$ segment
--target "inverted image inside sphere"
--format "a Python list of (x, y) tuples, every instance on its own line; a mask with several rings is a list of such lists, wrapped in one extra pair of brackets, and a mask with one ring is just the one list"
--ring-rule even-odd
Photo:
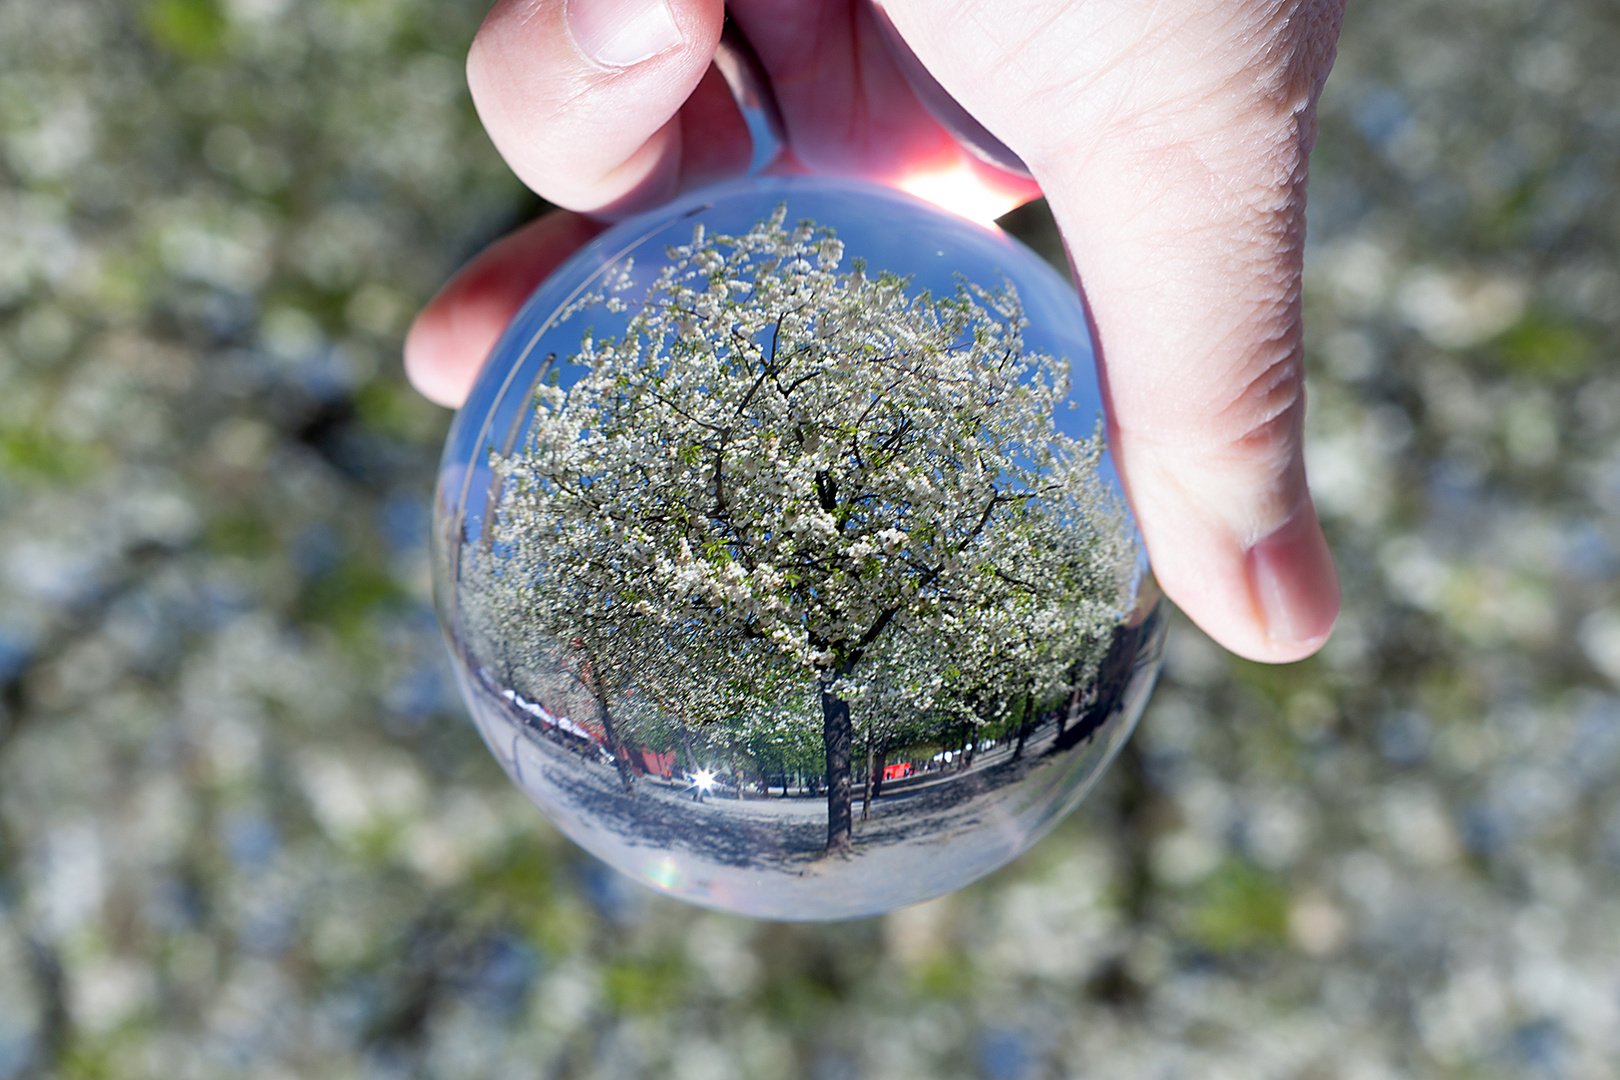
[(770, 919), (837, 919), (873, 914), (955, 889), (1013, 859), (1075, 805), (1129, 735), (1157, 675), (1164, 620), (1135, 527), (1107, 455), (1085, 318), (1070, 287), (1010, 238), (878, 187), (820, 179), (772, 177), (716, 187), (608, 230), (536, 291), (498, 346), (449, 436), (436, 499), (436, 593), (466, 699), (482, 734), (513, 780), (576, 842), (639, 881), (700, 904)]

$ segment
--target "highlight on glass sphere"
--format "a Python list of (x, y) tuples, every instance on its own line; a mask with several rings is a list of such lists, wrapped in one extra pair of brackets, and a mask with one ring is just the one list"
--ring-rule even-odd
[(449, 435), (436, 495), (435, 596), (472, 718), (509, 775), (567, 836), (617, 869), (661, 891), (710, 907), (768, 919), (827, 920), (872, 915), (956, 889), (1015, 858), (1075, 806), (1130, 734), (1158, 672), (1164, 629), (1162, 605), (1107, 452), (1085, 316), (1070, 285), (1013, 239), (883, 187), (824, 178), (758, 177), (708, 189), (609, 229), (536, 290), (494, 351)]

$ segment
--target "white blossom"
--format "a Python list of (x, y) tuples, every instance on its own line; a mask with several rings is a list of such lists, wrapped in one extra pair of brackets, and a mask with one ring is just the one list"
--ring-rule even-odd
[(700, 225), (639, 301), (627, 302), (623, 332), (586, 334), (573, 361), (582, 373), (570, 388), (538, 387), (532, 423), (520, 448), (492, 462), (501, 487), (497, 516), (467, 571), (489, 595), (479, 630), (488, 646), (515, 658), (514, 679), (535, 659), (570, 650), (586, 657), (603, 721), (632, 686), (677, 714), (748, 727), (790, 698), (807, 730), (826, 719), (805, 708), (803, 687), (818, 682), (832, 698), (878, 715), (986, 719), (1026, 698), (1062, 696), (1090, 674), (1129, 602), (1138, 553), (1127, 515), (1098, 474), (1103, 438), (1072, 440), (1057, 430), (1052, 415), (1069, 390), (1067, 361), (1025, 349), (1023, 313), (1015, 289), (962, 282), (951, 297), (912, 291), (906, 280), (856, 265), (840, 274), (841, 244), (808, 222), (787, 230), (783, 208), (742, 236), (709, 235)]

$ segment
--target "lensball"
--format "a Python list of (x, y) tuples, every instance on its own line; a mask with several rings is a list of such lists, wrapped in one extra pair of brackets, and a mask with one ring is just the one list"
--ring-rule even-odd
[(824, 178), (759, 177), (707, 189), (608, 229), (536, 289), (494, 350), (449, 435), (435, 497), (435, 596), (463, 693), (480, 732), (511, 778), (574, 842), (652, 888), (709, 907), (774, 920), (829, 920), (868, 916), (956, 889), (1017, 857), (1077, 803), (1131, 734), (1158, 672), (1164, 631), (1163, 609), (1104, 441), (1101, 405), (1084, 314), (1071, 286), (1016, 240), (883, 187)]

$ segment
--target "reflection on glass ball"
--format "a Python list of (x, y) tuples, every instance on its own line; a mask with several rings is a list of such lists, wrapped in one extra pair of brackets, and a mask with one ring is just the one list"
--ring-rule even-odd
[(635, 879), (698, 904), (765, 918), (819, 920), (871, 915), (959, 888), (1020, 854), (1075, 805), (1130, 734), (1158, 672), (1163, 612), (1103, 441), (1099, 397), (1082, 309), (1068, 284), (1015, 240), (882, 188), (817, 178), (756, 178), (701, 192), (608, 230), (536, 290), (495, 350), (449, 436), (436, 497), (435, 590), (464, 694), (481, 733), (511, 777), (572, 840)]

